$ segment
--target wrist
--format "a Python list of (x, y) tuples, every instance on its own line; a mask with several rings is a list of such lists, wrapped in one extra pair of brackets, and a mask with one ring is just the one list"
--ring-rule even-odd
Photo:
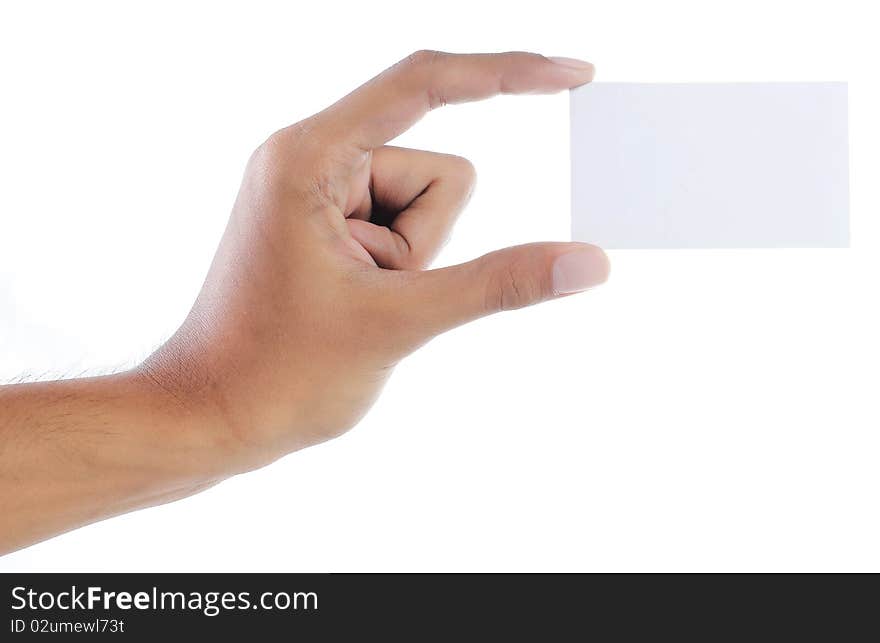
[(196, 483), (215, 481), (240, 473), (245, 469), (240, 466), (242, 446), (235, 437), (230, 419), (216, 386), (211, 382), (199, 361), (176, 350), (173, 346), (165, 345), (134, 369), (125, 374), (142, 393), (155, 423), (156, 437), (162, 441), (167, 456), (174, 454), (174, 459), (179, 465), (179, 475)]

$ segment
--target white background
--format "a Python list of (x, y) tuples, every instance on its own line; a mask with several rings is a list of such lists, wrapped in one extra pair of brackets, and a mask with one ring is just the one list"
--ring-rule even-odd
[[(613, 251), (611, 281), (591, 293), (480, 321), (436, 340), (402, 364), (375, 408), (352, 433), (186, 500), (97, 524), (0, 559), (1, 570), (880, 570), (880, 446), (878, 306), (880, 145), (876, 23), (856, 2), (455, 2), (444, 2), (192, 3), (3, 3), (0, 17), (0, 378), (51, 377), (118, 368), (142, 358), (182, 321), (203, 279), (250, 152), (269, 132), (319, 109), (415, 48), (478, 51), (525, 49), (592, 60), (600, 79), (622, 81), (847, 80), (850, 84), (852, 246), (851, 250)], [(399, 143), (461, 154), (476, 162), (480, 186), (439, 264), (461, 261), (503, 245), (569, 237), (568, 97), (505, 98), (433, 113)]]

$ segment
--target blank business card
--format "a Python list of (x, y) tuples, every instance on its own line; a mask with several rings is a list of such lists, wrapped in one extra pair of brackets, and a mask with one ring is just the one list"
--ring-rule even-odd
[(849, 243), (847, 105), (846, 83), (796, 83), (697, 83), (679, 84), (593, 83), (571, 91), (572, 238), (610, 248), (846, 247)]

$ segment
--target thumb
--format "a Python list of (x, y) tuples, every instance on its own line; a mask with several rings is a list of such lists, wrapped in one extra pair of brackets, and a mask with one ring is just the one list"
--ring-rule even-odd
[(407, 316), (415, 326), (428, 337), (488, 314), (519, 308), (589, 289), (606, 281), (610, 268), (607, 257), (600, 247), (582, 243), (535, 243), (500, 250), (463, 264), (419, 273), (405, 290)]

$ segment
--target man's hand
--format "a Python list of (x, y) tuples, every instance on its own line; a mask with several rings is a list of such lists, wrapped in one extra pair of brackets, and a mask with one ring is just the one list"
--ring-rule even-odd
[[(13, 387), (0, 392), (0, 399), (11, 411), (0, 416), (0, 436), (8, 446), (0, 455), (5, 473), (0, 498), (5, 530), (12, 526), (7, 549), (118, 512), (190, 493), (227, 476), (261, 466), (289, 452), (339, 435), (362, 418), (397, 362), (437, 334), (478, 317), (585, 290), (606, 280), (609, 266), (601, 249), (581, 243), (540, 243), (501, 250), (465, 264), (433, 270), (425, 270), (444, 243), (474, 184), (474, 167), (461, 157), (385, 146), (434, 107), (507, 93), (552, 93), (591, 81), (594, 68), (588, 63), (524, 53), (462, 55), (418, 51), (324, 111), (272, 135), (251, 157), (227, 228), (200, 295), (181, 329), (138, 369), (114, 378)], [(65, 498), (63, 465), (54, 465), (50, 452), (65, 451), (104, 468), (93, 473), (104, 483), (89, 484), (86, 499)], [(49, 440), (21, 440), (20, 431), (36, 434), (63, 417), (78, 430), (48, 430)], [(45, 449), (24, 470), (15, 472), (16, 443), (23, 449)], [(75, 440), (98, 413), (101, 430), (90, 436), (89, 458)], [(55, 417), (49, 422), (36, 408), (42, 395), (52, 396)], [(54, 468), (51, 492), (40, 492), (41, 467)], [(63, 505), (64, 515), (39, 519), (40, 498), (48, 513)], [(29, 513), (11, 498), (24, 493), (30, 498)], [(138, 462), (133, 479), (124, 477), (129, 462)], [(88, 464), (81, 465), (75, 475), (86, 475)], [(102, 431), (112, 437), (101, 442)]]
[(607, 279), (608, 263), (597, 247), (573, 243), (536, 244), (503, 250), (460, 266), (424, 271), (443, 244), (471, 192), (475, 176), (471, 163), (456, 156), (384, 146), (434, 107), (507, 93), (554, 92), (591, 81), (593, 66), (570, 60), (556, 62), (535, 54), (462, 55), (418, 51), (323, 112), (272, 135), (252, 156), (224, 238), (197, 303), (179, 334), (143, 366), (146, 373), (182, 399), (215, 398), (232, 434), (240, 438), (239, 467), (252, 468), (299, 448), (334, 437), (354, 425), (368, 409), (396, 362), (438, 333), (486, 314), (524, 306), (593, 286)]

